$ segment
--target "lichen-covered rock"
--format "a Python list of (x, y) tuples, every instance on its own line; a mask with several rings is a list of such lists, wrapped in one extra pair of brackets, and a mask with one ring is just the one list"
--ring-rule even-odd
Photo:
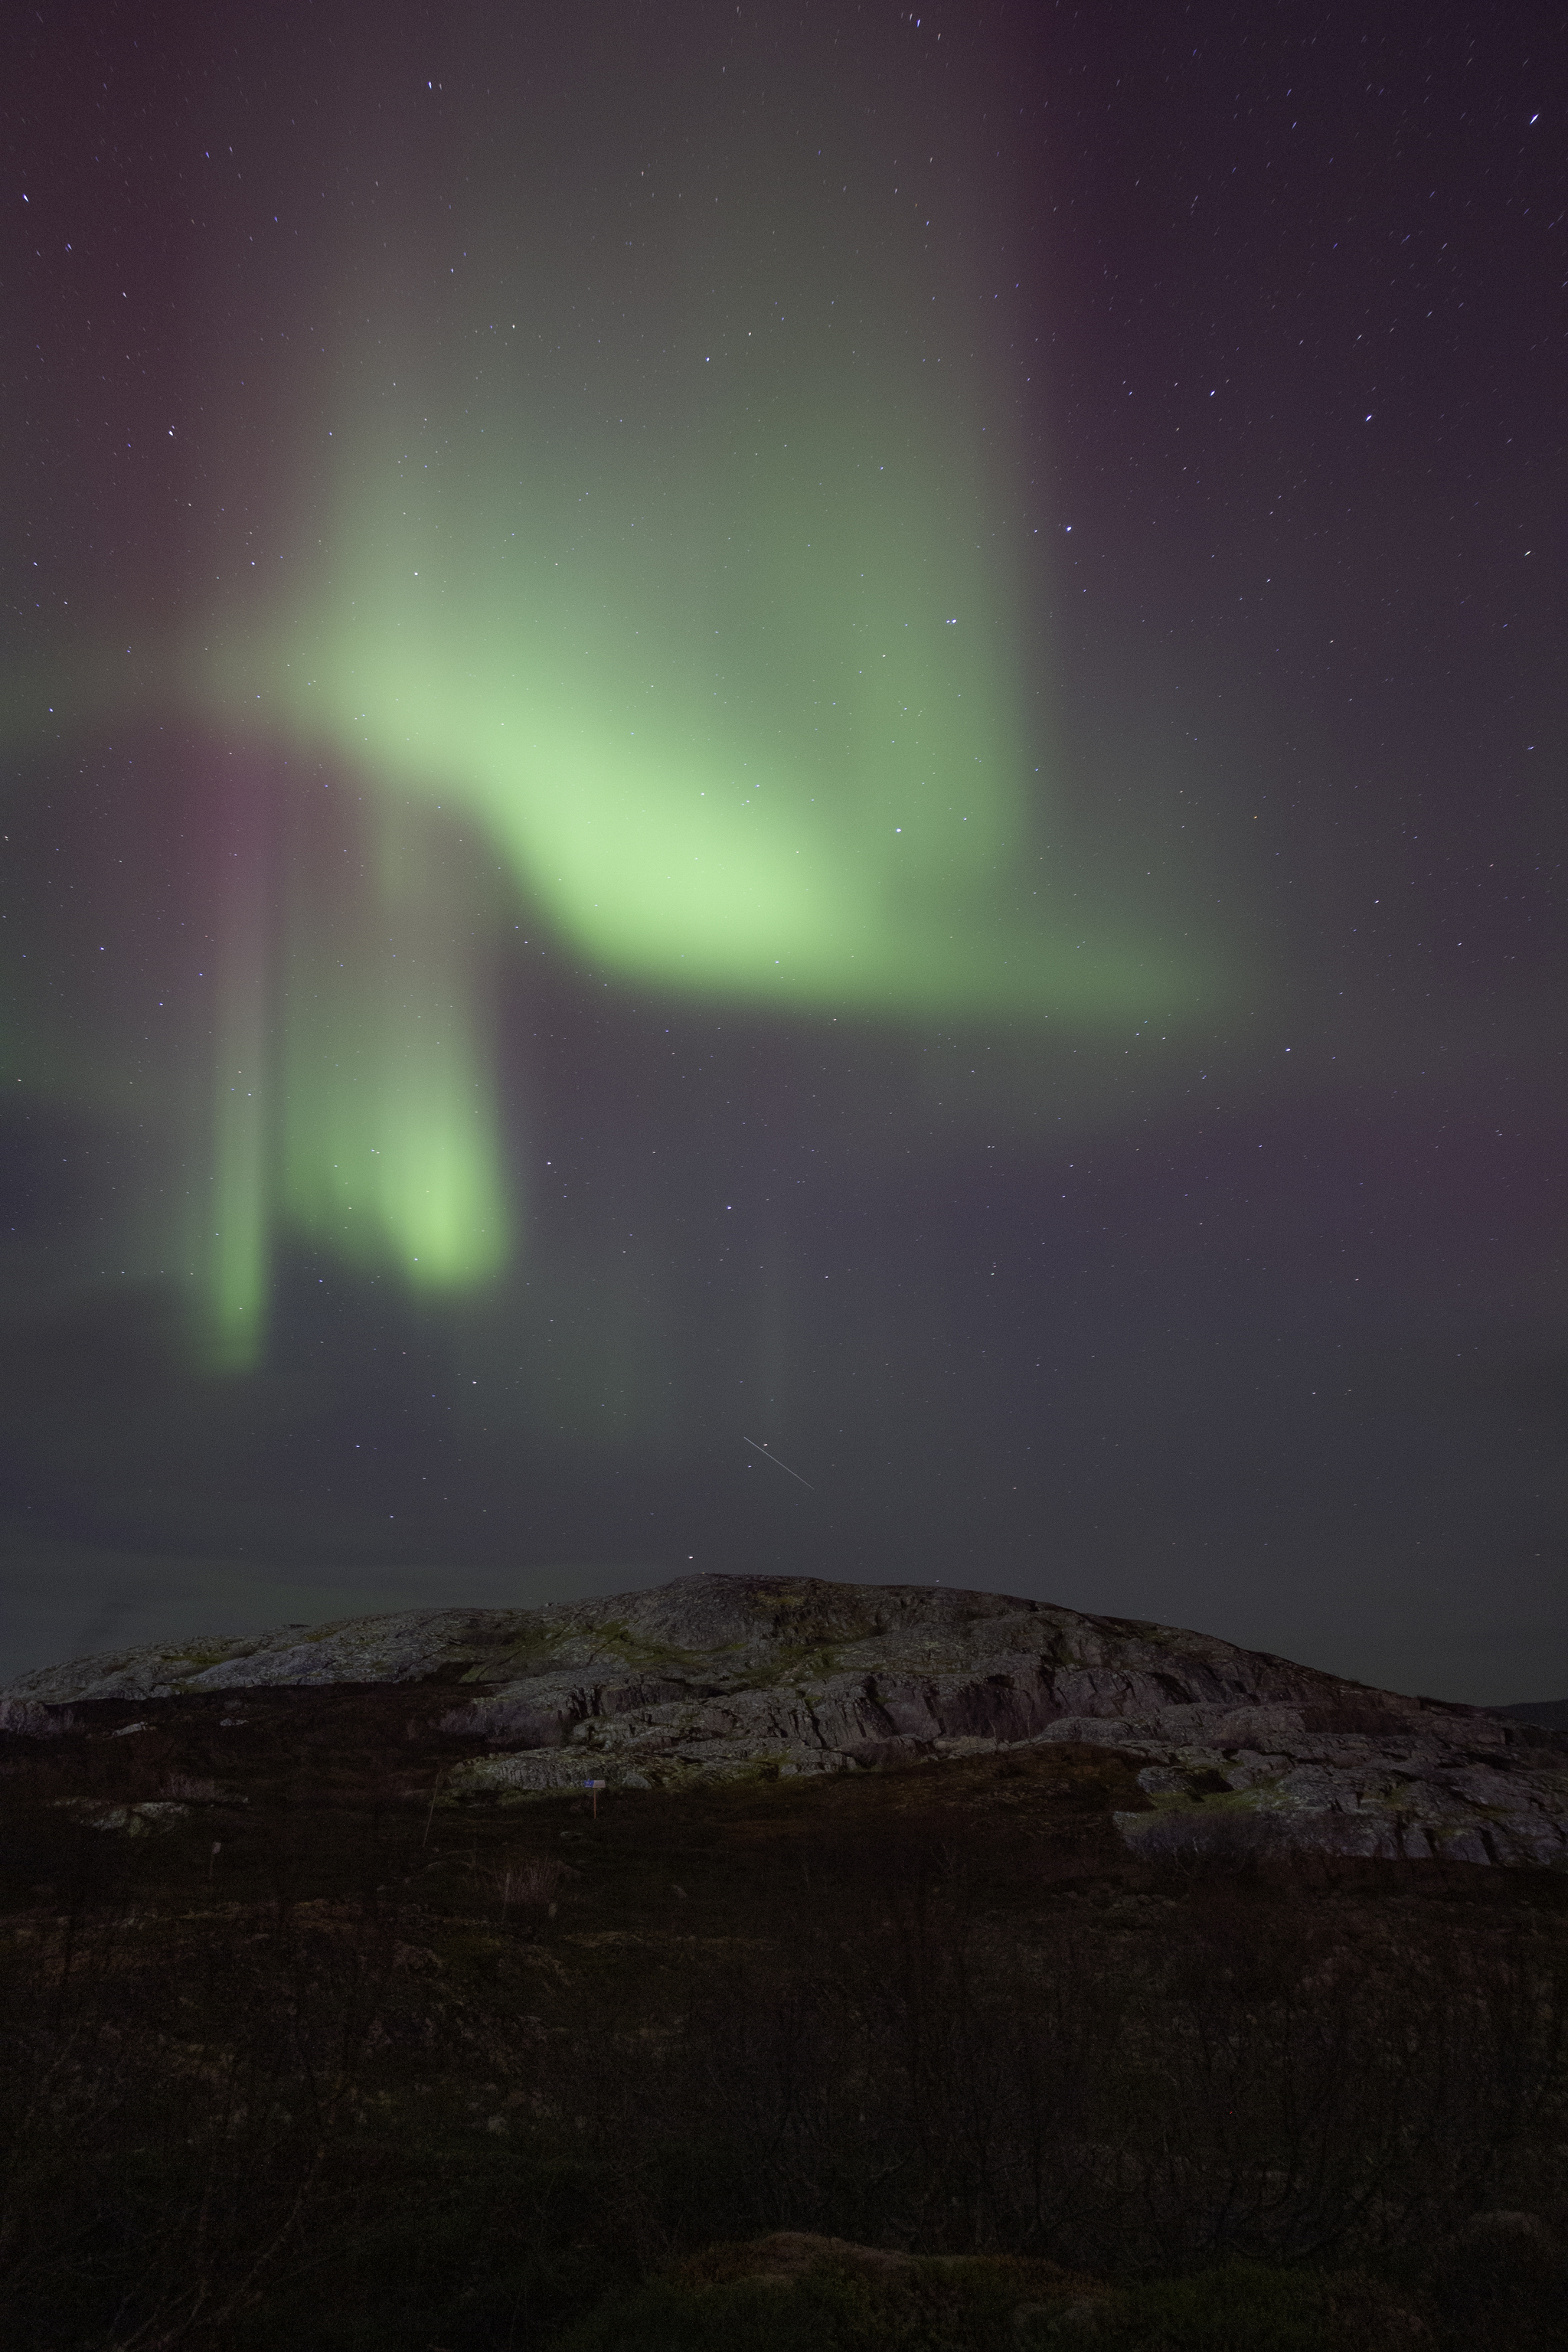
[(1117, 1815), (1123, 1837), (1141, 1851), (1179, 1853), (1303, 1848), (1378, 1856), (1568, 1865), (1568, 1742), (1547, 1730), (1459, 1706), (1382, 1692), (1200, 1633), (953, 1587), (842, 1585), (807, 1578), (698, 1575), (647, 1591), (517, 1611), (425, 1610), (258, 1635), (143, 1647), (24, 1675), (6, 1693), (17, 1721), (70, 1703), (281, 1685), (454, 1683), (446, 1728), (487, 1746), (446, 1776), (447, 1801), (485, 1790), (518, 1800), (584, 1785), (672, 1788), (728, 1778), (831, 1772), (1050, 1740), (1099, 1743), (1141, 1758), (1149, 1811)]

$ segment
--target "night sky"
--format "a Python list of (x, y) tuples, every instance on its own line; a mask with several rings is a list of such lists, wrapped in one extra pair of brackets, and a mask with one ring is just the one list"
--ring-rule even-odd
[(1565, 1657), (1563, 1156), (1568, 82), (1557, 9), (1188, 5), (48, 5), (17, 17), (5, 71), (0, 750), (0, 1672), (137, 1640), (436, 1602), (531, 1603), (710, 1569), (963, 1583), (1197, 1627), (1384, 1685), (1485, 1703), (1562, 1696)]

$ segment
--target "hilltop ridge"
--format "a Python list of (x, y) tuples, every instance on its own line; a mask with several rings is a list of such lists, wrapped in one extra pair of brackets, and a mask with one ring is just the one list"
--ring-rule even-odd
[(1475, 1708), (1377, 1689), (1202, 1633), (952, 1585), (850, 1585), (804, 1577), (702, 1573), (646, 1591), (516, 1610), (430, 1609), (124, 1650), (25, 1674), (0, 1695), (4, 1721), (19, 1730), (48, 1711), (106, 1700), (153, 1701), (246, 1689), (447, 1684), (453, 1697), (441, 1728), (474, 1748), (447, 1772), (443, 1801), (532, 1801), (598, 1780), (610, 1789), (670, 1790), (722, 1780), (796, 1777), (894, 1767), (1054, 1741), (1105, 1746), (1134, 1760), (1148, 1809), (1114, 1816), (1125, 1843), (1143, 1853), (1288, 1848), (1365, 1856), (1568, 1866), (1568, 1742), (1553, 1731)]

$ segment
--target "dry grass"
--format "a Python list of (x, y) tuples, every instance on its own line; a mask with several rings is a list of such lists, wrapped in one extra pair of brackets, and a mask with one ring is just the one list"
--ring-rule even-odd
[[(1542, 1874), (1365, 1864), (1204, 1874), (1139, 1863), (1119, 1844), (1109, 1817), (1138, 1801), (1133, 1762), (1100, 1748), (1034, 1750), (890, 1773), (615, 1799), (430, 1806), (437, 1775), (476, 1748), (439, 1727), (447, 1694), (385, 1690), (248, 1693), (243, 1724), (199, 1699), (79, 1708), (66, 1735), (0, 1737), (5, 1794), (0, 2084), (9, 2150), (0, 2234), (12, 2339), (34, 2345), (342, 2346), (344, 2352), (512, 2352), (708, 2244), (794, 2231), (925, 2256), (1049, 2263), (1100, 2278), (1251, 2261), (1413, 2280), (1438, 2346), (1524, 2352), (1556, 2258), (1545, 2239), (1481, 2238), (1461, 2261), (1447, 2253), (1478, 2210), (1531, 2210), (1550, 2237), (1554, 2200), (1568, 2204), (1568, 1884)], [(199, 1809), (140, 1839), (90, 1828), (88, 1812), (166, 1801)]]

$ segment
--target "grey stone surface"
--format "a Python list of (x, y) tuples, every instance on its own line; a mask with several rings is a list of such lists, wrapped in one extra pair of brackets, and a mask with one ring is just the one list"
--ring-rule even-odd
[(1149, 1809), (1115, 1817), (1131, 1848), (1173, 1854), (1295, 1848), (1379, 1856), (1568, 1866), (1568, 1742), (1546, 1728), (1472, 1708), (1373, 1689), (1195, 1633), (954, 1587), (840, 1585), (805, 1578), (699, 1575), (650, 1591), (517, 1611), (424, 1610), (257, 1635), (146, 1646), (30, 1673), (0, 1694), (18, 1721), (75, 1703), (262, 1686), (451, 1683), (447, 1727), (486, 1746), (447, 1775), (447, 1797), (487, 1790), (519, 1801), (601, 1780), (610, 1788), (668, 1787), (772, 1772), (786, 1778), (1060, 1740), (1104, 1744), (1138, 1758)]

